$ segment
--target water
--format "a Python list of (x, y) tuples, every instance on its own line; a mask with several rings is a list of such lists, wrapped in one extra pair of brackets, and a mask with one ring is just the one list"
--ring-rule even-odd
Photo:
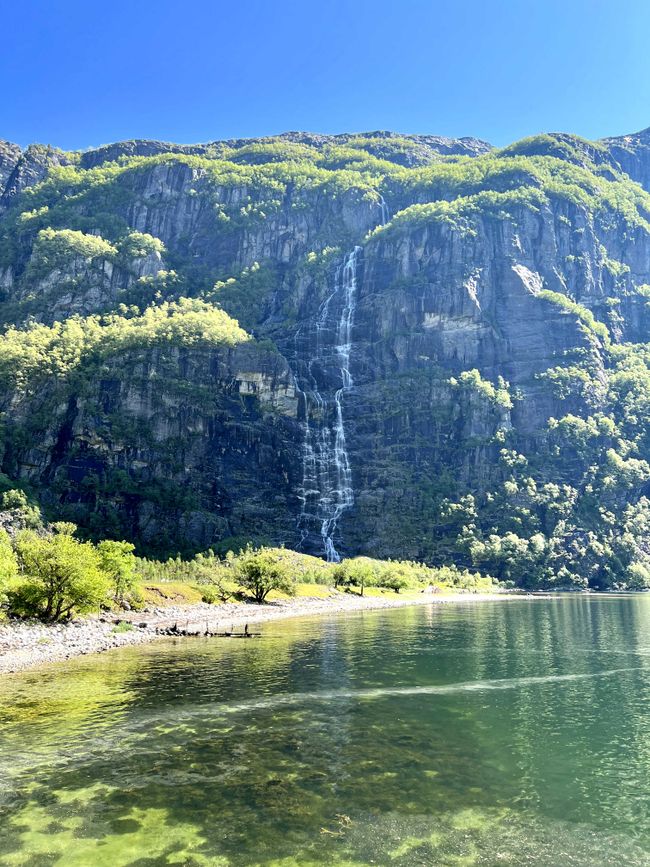
[[(303, 449), (302, 483), (298, 493), (301, 505), (298, 521), (301, 548), (324, 556), (328, 562), (339, 562), (341, 558), (334, 542), (341, 516), (355, 504), (352, 476), (347, 447), (343, 409), (344, 396), (354, 385), (351, 373), (352, 332), (357, 301), (358, 277), (362, 248), (356, 245), (346, 256), (335, 272), (333, 290), (320, 306), (314, 321), (297, 332), (295, 343), (295, 382), (301, 396), (304, 434)], [(390, 217), (387, 204), (381, 196), (377, 204), (379, 222), (384, 225)]]
[(308, 379), (305, 388), (301, 390), (305, 404), (304, 414), (303, 479), (300, 493), (301, 507), (299, 522), (302, 547), (308, 540), (311, 529), (316, 525), (320, 538), (320, 549), (330, 563), (341, 560), (334, 544), (334, 537), (340, 517), (354, 502), (351, 469), (347, 450), (342, 405), (344, 393), (352, 389), (353, 381), (350, 372), (350, 358), (352, 346), (352, 329), (356, 304), (358, 261), (362, 250), (356, 245), (336, 271), (333, 291), (320, 306), (307, 351), (309, 358), (307, 365)]
[(433, 606), (268, 624), (261, 640), (245, 642), (187, 639), (124, 650), (2, 679), (0, 705), (0, 865), (218, 865), (279, 867), (319, 865), (650, 865), (650, 596), (627, 596)]

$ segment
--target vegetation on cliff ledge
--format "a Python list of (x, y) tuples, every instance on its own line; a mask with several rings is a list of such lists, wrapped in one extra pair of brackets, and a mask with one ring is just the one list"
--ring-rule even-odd
[[(293, 540), (299, 503), (302, 419), (295, 365), (307, 365), (312, 376), (332, 383), (336, 371), (313, 366), (314, 323), (329, 303), (344, 253), (359, 244), (359, 314), (352, 330), (353, 391), (345, 394), (345, 411), (355, 413), (347, 438), (354, 455), (355, 506), (343, 518), (351, 553), (421, 559), (434, 566), (473, 570), (524, 586), (646, 587), (650, 585), (650, 359), (647, 345), (650, 244), (650, 192), (623, 170), (609, 145), (558, 134), (532, 137), (497, 151), (479, 143), (438, 143), (433, 139), (375, 133), (332, 138), (304, 135), (137, 152), (137, 142), (82, 155), (57, 153), (46, 175), (7, 199), (0, 225), (0, 469), (41, 501), (50, 519), (74, 519), (84, 539), (130, 538), (139, 552), (157, 556), (211, 549), (220, 553)], [(350, 558), (330, 580), (370, 586), (382, 569)], [(201, 350), (239, 348), (241, 365), (234, 370)], [(3, 539), (0, 554), (10, 571), (28, 559)], [(38, 558), (51, 543), (72, 554), (88, 542), (39, 542)], [(399, 590), (402, 566), (383, 579)], [(507, 329), (514, 317), (523, 336)]]

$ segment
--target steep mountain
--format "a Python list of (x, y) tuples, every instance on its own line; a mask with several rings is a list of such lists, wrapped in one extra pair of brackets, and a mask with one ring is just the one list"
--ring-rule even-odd
[(226, 550), (251, 538), (329, 556), (356, 554), (470, 564), (515, 583), (642, 587), (650, 578), (649, 310), (650, 288), (650, 131), (591, 143), (566, 133), (536, 136), (498, 151), (480, 140), (378, 133), (332, 136), (302, 133), (186, 146), (150, 141), (123, 142), (78, 154), (0, 142), (0, 412), (0, 456), (5, 485), (21, 484), (35, 494), (52, 517), (72, 519), (90, 535), (132, 538), (144, 552)]

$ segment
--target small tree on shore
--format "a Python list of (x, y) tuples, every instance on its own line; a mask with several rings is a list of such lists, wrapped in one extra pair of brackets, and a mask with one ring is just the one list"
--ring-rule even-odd
[(18, 563), (12, 546), (10, 537), (6, 531), (0, 529), (0, 605), (5, 604), (7, 597), (7, 593), (11, 585), (18, 576)]
[(109, 579), (112, 585), (112, 593), (115, 602), (120, 606), (124, 603), (126, 595), (134, 590), (137, 583), (136, 566), (137, 562), (133, 553), (135, 545), (122, 541), (105, 540), (99, 543), (97, 549), (99, 556), (99, 564), (101, 569)]
[(386, 570), (380, 581), (381, 586), (391, 589), (397, 594), (399, 594), (400, 590), (405, 589), (411, 586), (411, 582), (407, 574), (403, 570), (398, 567), (394, 567), (392, 566)]
[(375, 586), (377, 582), (377, 576), (372, 563), (368, 558), (360, 557), (344, 560), (335, 566), (334, 573), (334, 578), (335, 588), (342, 585), (348, 587), (355, 586), (360, 588), (360, 595), (363, 596), (365, 588), (369, 586)]
[(249, 546), (236, 561), (237, 579), (240, 585), (246, 590), (251, 593), (255, 601), (260, 604), (264, 602), (271, 590), (278, 590), (289, 595), (295, 595), (295, 580), (284, 563), (280, 561), (273, 551), (264, 548), (253, 549)]
[(97, 608), (107, 599), (110, 585), (107, 577), (101, 569), (99, 554), (91, 544), (81, 542), (73, 537), (74, 525), (61, 523), (53, 525), (54, 536), (40, 536), (32, 531), (24, 531), (16, 538), (16, 552), (22, 576), (11, 584), (7, 594), (9, 612), (19, 616), (39, 618), (45, 622), (56, 622), (68, 619), (74, 612), (83, 613)]

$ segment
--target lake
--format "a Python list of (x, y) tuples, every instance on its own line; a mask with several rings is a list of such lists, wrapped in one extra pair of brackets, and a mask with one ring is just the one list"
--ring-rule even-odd
[(259, 865), (279, 867), (319, 865), (649, 865), (650, 856), (650, 595), (574, 597), (425, 606), (265, 624), (262, 638), (248, 641), (185, 639), (120, 650), (0, 679), (0, 865), (111, 865)]

